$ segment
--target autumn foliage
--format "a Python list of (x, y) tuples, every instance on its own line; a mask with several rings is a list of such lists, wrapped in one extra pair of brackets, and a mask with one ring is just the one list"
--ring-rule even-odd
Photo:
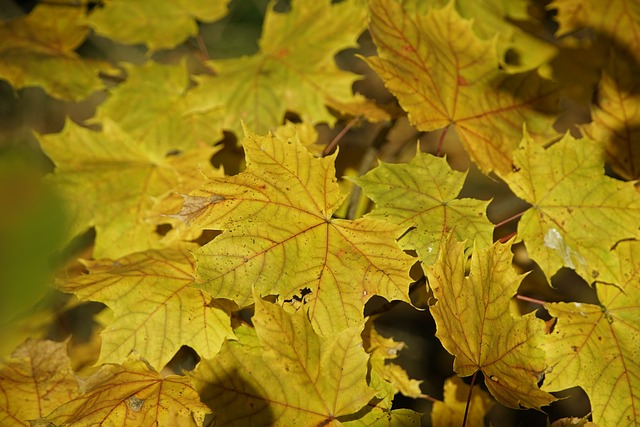
[[(526, 1), (296, 0), (268, 4), (255, 51), (210, 59), (206, 25), (232, 19), (227, 1), (106, 1), (88, 5), (48, 2), (0, 24), (0, 77), (18, 92), (35, 85), (56, 101), (80, 102), (102, 93), (90, 118), (66, 121), (61, 129), (33, 133), (52, 168), (32, 183), (36, 194), (53, 194), (64, 203), (63, 229), (43, 257), (54, 261), (50, 295), (28, 310), (2, 318), (3, 360), (0, 365), (0, 426), (124, 425), (129, 426), (319, 426), (502, 425), (496, 407), (549, 412), (558, 400), (582, 389), (591, 408), (583, 413), (563, 412), (552, 425), (632, 426), (640, 424), (640, 193), (635, 181), (640, 177), (640, 4), (638, 0), (530, 2)], [(396, 358), (413, 350), (379, 326), (393, 320), (398, 306), (412, 311), (420, 320), (419, 331), (435, 324), (434, 351), (451, 354), (451, 370), (435, 392)], [(99, 38), (117, 46), (135, 44), (145, 60), (127, 62), (88, 53), (82, 47)], [(451, 165), (454, 144), (468, 161), (467, 172)], [(8, 276), (6, 302), (23, 286), (18, 275)], [(414, 132), (404, 143), (391, 134), (403, 124)], [(496, 212), (496, 200), (508, 200), (514, 208)], [(0, 189), (15, 176), (2, 172)], [(430, 148), (416, 140), (432, 137)]]

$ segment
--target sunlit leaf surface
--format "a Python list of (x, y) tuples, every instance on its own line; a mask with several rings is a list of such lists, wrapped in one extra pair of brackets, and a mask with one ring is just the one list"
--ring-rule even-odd
[(115, 260), (106, 259), (86, 263), (90, 273), (59, 282), (57, 286), (60, 290), (73, 293), (82, 299), (103, 302), (114, 311), (114, 320), (103, 330), (100, 363), (121, 363), (132, 350), (144, 357), (157, 371), (161, 370), (183, 345), (188, 345), (204, 357), (213, 357), (218, 351), (224, 339), (233, 337), (228, 313), (217, 307), (214, 300), (203, 291), (193, 288), (195, 262), (186, 247), (181, 249), (175, 248), (137, 253)]
[(497, 243), (485, 249), (474, 248), (469, 267), (469, 274), (465, 273), (467, 265), (463, 244), (451, 237), (446, 243), (435, 265), (426, 269), (430, 286), (437, 301), (429, 308), (437, 325), (436, 335), (448, 351), (455, 356), (454, 371), (461, 377), (469, 376), (479, 370), (484, 374), (486, 387), (500, 403), (513, 408), (525, 407), (538, 408), (554, 401), (554, 397), (538, 388), (537, 383), (546, 369), (545, 355), (540, 347), (544, 340), (544, 323), (532, 313), (519, 317), (512, 316), (509, 308), (510, 300), (516, 293), (522, 277), (515, 272), (512, 266), (511, 245)]
[(249, 426), (340, 425), (335, 423), (338, 417), (356, 413), (368, 403), (375, 393), (366, 383), (367, 355), (362, 347), (361, 333), (363, 324), (347, 328), (335, 336), (327, 339), (318, 336), (302, 311), (290, 315), (277, 305), (257, 299), (254, 319), (255, 333), (239, 333), (239, 341), (227, 341), (217, 357), (201, 362), (192, 378), (205, 403), (213, 409), (217, 424), (228, 426)]
[(239, 175), (208, 180), (200, 190), (191, 193), (181, 217), (193, 227), (227, 230), (195, 253), (199, 286), (214, 296), (233, 300), (242, 306), (252, 304), (252, 285), (261, 295), (278, 294), (281, 300), (294, 306), (301, 303), (315, 327), (322, 333), (336, 332), (346, 327), (357, 325), (362, 321), (364, 304), (374, 295), (408, 301), (409, 267), (414, 261), (397, 246), (395, 239), (403, 232), (403, 227), (367, 218), (354, 221), (332, 219), (331, 215), (343, 200), (335, 176), (334, 157), (313, 158), (295, 137), (285, 142), (271, 136), (259, 137), (248, 131), (243, 142), (248, 167)]
[(537, 262), (549, 278), (563, 267), (572, 268), (588, 282), (598, 280), (612, 283), (619, 268), (616, 254), (609, 249), (621, 240), (640, 237), (640, 195), (631, 183), (626, 183), (604, 176), (604, 156), (602, 146), (588, 139), (577, 140), (567, 134), (562, 140), (545, 150), (534, 142), (530, 135), (526, 134), (519, 148), (514, 154), (514, 171), (504, 178), (515, 194), (532, 205), (521, 218), (518, 227), (518, 238), (524, 241), (530, 257)]
[(511, 153), (521, 136), (521, 125), (526, 122), (531, 132), (543, 139), (554, 135), (552, 114), (557, 113), (560, 90), (559, 85), (541, 79), (535, 72), (510, 75), (500, 69), (495, 43), (480, 39), (473, 30), (470, 21), (462, 18), (450, 3), (442, 9), (432, 9), (425, 15), (405, 12), (399, 3), (393, 0), (373, 0), (369, 2), (370, 14), (370, 31), (378, 49), (378, 56), (367, 58), (367, 62), (377, 72), (408, 114), (410, 120), (419, 130), (432, 131), (453, 126), (472, 159), (484, 171), (508, 172), (511, 167)]
[(550, 371), (546, 375), (544, 390), (556, 391), (580, 385), (589, 396), (594, 422), (599, 426), (632, 426), (640, 423), (640, 328), (637, 323), (640, 310), (640, 244), (636, 242), (621, 242), (616, 249), (621, 261), (616, 285), (596, 284), (600, 305), (581, 303), (554, 303), (545, 305), (552, 316), (557, 317), (557, 322), (545, 348), (549, 356)]

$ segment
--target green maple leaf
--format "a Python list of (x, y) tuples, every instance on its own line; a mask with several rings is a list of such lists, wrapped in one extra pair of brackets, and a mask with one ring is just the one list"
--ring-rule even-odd
[(155, 371), (138, 355), (132, 354), (120, 365), (110, 364), (104, 365), (90, 377), (83, 379), (83, 394), (67, 402), (45, 417), (35, 422), (34, 427), (40, 427), (70, 425), (118, 425), (127, 427), (161, 425), (181, 427), (194, 427), (203, 425), (205, 415), (210, 411), (201, 403), (198, 395), (185, 376), (170, 375), (164, 376)]
[(395, 240), (405, 230), (395, 225), (366, 218), (353, 221), (332, 219), (331, 215), (340, 205), (344, 197), (341, 193), (335, 177), (334, 156), (318, 159), (311, 156), (295, 137), (285, 142), (273, 136), (259, 137), (247, 131), (243, 143), (248, 167), (239, 175), (208, 180), (201, 189), (188, 195), (183, 209), (177, 216), (196, 228), (227, 230), (196, 252), (199, 286), (217, 297), (230, 299), (245, 307), (253, 302), (252, 285), (261, 295), (278, 294), (281, 299), (295, 304), (302, 301), (314, 326), (323, 333), (336, 332), (346, 327), (359, 324), (363, 317), (363, 305), (374, 295), (381, 295), (389, 300), (398, 299), (408, 302), (409, 268), (414, 260), (399, 249)]
[(113, 310), (115, 316), (102, 333), (102, 344), (99, 363), (120, 363), (133, 351), (139, 352), (156, 370), (161, 370), (183, 345), (188, 345), (204, 357), (213, 357), (219, 350), (224, 339), (233, 337), (228, 313), (221, 309), (211, 297), (201, 290), (193, 288), (195, 262), (186, 248), (169, 248), (159, 251), (151, 250), (114, 260), (85, 261), (89, 274), (58, 281), (57, 288), (65, 292), (73, 293), (83, 300), (103, 302)]
[(617, 276), (616, 285), (597, 284), (596, 289), (600, 305), (581, 303), (551, 303), (545, 305), (551, 315), (558, 319), (545, 346), (551, 369), (545, 376), (544, 390), (557, 391), (576, 386), (581, 386), (590, 398), (594, 423), (602, 427), (640, 424), (640, 330), (638, 326), (638, 308), (640, 304), (640, 244), (636, 241), (626, 241), (619, 244), (616, 249), (621, 261)]
[(406, 111), (412, 124), (420, 130), (431, 131), (455, 125), (455, 129), (471, 158), (484, 171), (508, 172), (511, 167), (511, 153), (521, 135), (521, 125), (526, 122), (533, 133), (547, 139), (555, 135), (552, 125), (555, 119), (552, 114), (557, 112), (561, 86), (542, 79), (534, 72), (512, 75), (502, 71), (494, 42), (480, 39), (473, 31), (471, 21), (463, 19), (455, 10), (452, 2), (442, 9), (431, 9), (426, 16), (407, 13), (395, 0), (373, 0), (369, 2), (370, 14), (370, 30), (380, 56), (367, 58), (367, 62), (378, 73)]
[[(375, 119), (387, 118), (386, 114), (370, 105), (360, 96), (354, 96), (351, 88), (358, 75), (338, 69), (333, 59), (337, 52), (356, 45), (356, 39), (366, 27), (364, 8), (356, 1), (350, 0), (334, 4), (327, 0), (294, 0), (288, 13), (278, 13), (269, 8), (265, 17), (263, 33), (259, 43), (260, 51), (255, 55), (208, 62), (215, 73), (214, 77), (202, 76), (197, 79), (202, 86), (197, 91), (201, 96), (203, 106), (214, 102), (223, 103), (228, 111), (224, 126), (241, 135), (241, 120), (250, 128), (259, 133), (264, 133), (282, 123), (286, 111), (292, 111), (300, 115), (305, 121), (334, 123), (335, 119), (328, 110), (327, 106), (353, 114), (363, 114)], [(358, 113), (359, 105), (363, 111)]]
[(145, 0), (107, 0), (103, 6), (95, 8), (87, 20), (87, 24), (93, 28), (98, 34), (126, 44), (146, 44), (151, 51), (173, 48), (198, 32), (198, 26), (196, 20), (208, 22), (222, 18), (227, 12), (227, 5), (230, 0), (219, 0), (208, 2), (204, 2), (189, 0), (180, 0), (168, 2), (149, 2)]
[(445, 349), (455, 356), (454, 371), (461, 377), (469, 376), (479, 370), (484, 374), (486, 387), (500, 403), (513, 408), (526, 407), (537, 408), (555, 401), (554, 397), (539, 389), (537, 384), (546, 367), (545, 353), (539, 348), (544, 340), (544, 323), (532, 313), (517, 318), (510, 313), (510, 299), (515, 295), (523, 276), (516, 274), (512, 267), (511, 244), (496, 244), (484, 249), (474, 247), (468, 276), (465, 275), (466, 264), (463, 244), (451, 237), (446, 241), (435, 266), (426, 268), (430, 286), (437, 301), (430, 309), (437, 326), (436, 336), (440, 339)]
[(526, 133), (519, 148), (514, 154), (515, 171), (505, 176), (505, 180), (516, 195), (532, 205), (521, 218), (518, 227), (518, 238), (524, 241), (530, 257), (537, 262), (548, 277), (552, 276), (562, 267), (572, 268), (588, 282), (597, 280), (615, 284), (615, 272), (619, 269), (617, 256), (610, 249), (621, 240), (640, 237), (640, 197), (633, 183), (626, 183), (604, 176), (602, 145), (587, 139), (576, 140), (568, 134), (561, 140), (546, 150), (541, 147)]
[(29, 15), (0, 23), (0, 79), (5, 79), (16, 89), (31, 86), (41, 86), (47, 93), (56, 98), (72, 101), (78, 101), (105, 87), (98, 75), (100, 72), (111, 73), (115, 71), (107, 62), (82, 58), (73, 51), (86, 39), (90, 30), (83, 22), (83, 8), (38, 4)]
[(78, 396), (80, 392), (78, 382), (71, 368), (71, 363), (66, 351), (67, 343), (58, 343), (51, 341), (28, 339), (14, 350), (11, 356), (5, 358), (0, 364), (0, 425), (7, 426), (27, 426), (31, 425), (29, 421), (46, 415), (57, 407)]
[(204, 359), (191, 377), (204, 402), (213, 409), (217, 424), (228, 426), (270, 425), (276, 426), (311, 425), (329, 425), (339, 417), (355, 413), (365, 406), (376, 393), (366, 382), (368, 355), (364, 352), (360, 335), (364, 323), (345, 329), (337, 335), (325, 339), (315, 333), (311, 324), (302, 310), (290, 315), (277, 305), (266, 302), (256, 296), (254, 318), (255, 334), (245, 332), (239, 335), (239, 341), (226, 341), (219, 355), (212, 359)]
[(492, 243), (493, 226), (486, 216), (488, 202), (472, 199), (457, 199), (467, 174), (452, 170), (445, 159), (418, 152), (411, 162), (397, 165), (382, 163), (365, 175), (354, 180), (377, 205), (368, 217), (387, 221), (407, 228), (414, 227), (401, 238), (400, 243), (404, 249), (415, 249), (421, 260), (428, 265), (434, 262), (449, 231), (453, 230), (458, 240), (474, 239), (479, 246), (488, 245)]

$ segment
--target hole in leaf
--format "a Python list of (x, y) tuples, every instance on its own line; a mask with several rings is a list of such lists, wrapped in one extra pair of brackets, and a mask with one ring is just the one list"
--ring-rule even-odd
[(156, 226), (156, 228), (155, 232), (160, 235), (163, 236), (164, 236), (174, 227), (170, 224), (166, 223), (164, 224), (160, 224)]
[(191, 241), (201, 246), (203, 246), (213, 240), (214, 238), (222, 233), (220, 230), (203, 230), (203, 231), (199, 237)]
[(192, 371), (195, 367), (200, 361), (200, 358), (196, 351), (189, 346), (183, 345), (174, 356), (167, 364), (165, 369), (169, 369), (175, 373), (179, 375), (183, 374), (186, 371)]

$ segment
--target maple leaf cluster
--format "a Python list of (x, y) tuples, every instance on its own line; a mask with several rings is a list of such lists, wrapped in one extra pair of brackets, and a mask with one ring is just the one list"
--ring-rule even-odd
[[(64, 236), (56, 245), (61, 263), (51, 287), (68, 296), (61, 308), (50, 302), (5, 325), (0, 376), (0, 425), (180, 425), (333, 425), (337, 426), (482, 425), (495, 405), (544, 411), (558, 399), (553, 393), (581, 386), (589, 400), (591, 412), (556, 421), (553, 425), (640, 425), (640, 193), (635, 182), (640, 176), (639, 125), (640, 3), (636, 0), (588, 1), (554, 0), (545, 11), (555, 11), (556, 34), (544, 27), (551, 19), (533, 15), (530, 1), (491, 1), (293, 0), (285, 12), (274, 3), (267, 6), (256, 51), (238, 57), (210, 59), (206, 47), (206, 24), (231, 20), (228, 2), (156, 2), (112, 0), (92, 9), (44, 2), (25, 15), (0, 23), (0, 77), (17, 90), (36, 85), (54, 99), (75, 103), (103, 90), (106, 97), (82, 123), (68, 118), (60, 131), (39, 133), (36, 141), (55, 168), (38, 185), (55, 191), (65, 204)], [(409, 307), (436, 327), (435, 338), (453, 358), (452, 375), (433, 396), (395, 360), (406, 344), (384, 335), (379, 320), (398, 306)], [(372, 142), (355, 163), (347, 148), (317, 145), (322, 127), (381, 129), (379, 139), (405, 118), (418, 135), (435, 136), (433, 151), (417, 149), (407, 157), (384, 154), (385, 141)], [(492, 201), (470, 197), (470, 173), (499, 181), (512, 199), (526, 203), (510, 236), (500, 235), (506, 221), (491, 220)], [(82, 43), (99, 38), (144, 50), (144, 62), (117, 62), (79, 54)], [(396, 106), (353, 91), (363, 76), (339, 67), (335, 56), (346, 52), (372, 75), (378, 75)], [(534, 269), (548, 297), (534, 311), (522, 312), (524, 268)], [(562, 297), (551, 288), (568, 270), (593, 293), (590, 301)], [(589, 110), (591, 116), (562, 135), (558, 118), (568, 101)], [(454, 136), (476, 171), (460, 172), (442, 154)], [(93, 307), (82, 333), (55, 333), (52, 325)], [(429, 411), (396, 407), (396, 394), (434, 403)], [(369, 35), (374, 47), (358, 56), (351, 51)], [(88, 240), (80, 257), (71, 252)], [(603, 54), (579, 66), (594, 51)]]

